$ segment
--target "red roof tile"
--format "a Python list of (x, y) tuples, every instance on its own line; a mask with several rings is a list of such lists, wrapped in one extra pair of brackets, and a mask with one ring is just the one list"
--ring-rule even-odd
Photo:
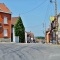
[(11, 12), (6, 6), (4, 3), (0, 3), (0, 12), (9, 13), (11, 14)]
[(11, 24), (14, 25), (15, 25), (18, 19), (18, 17), (12, 17), (11, 20)]

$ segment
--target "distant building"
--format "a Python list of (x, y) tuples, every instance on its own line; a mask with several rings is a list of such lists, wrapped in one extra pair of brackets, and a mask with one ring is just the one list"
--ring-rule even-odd
[(25, 39), (26, 43), (32, 43), (34, 40), (34, 34), (31, 32), (25, 32)]

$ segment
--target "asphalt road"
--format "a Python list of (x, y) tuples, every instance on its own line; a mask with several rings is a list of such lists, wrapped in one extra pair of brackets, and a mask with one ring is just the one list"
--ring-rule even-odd
[(0, 60), (60, 60), (60, 46), (56, 45), (46, 44), (24, 44), (10, 43), (0, 43)]

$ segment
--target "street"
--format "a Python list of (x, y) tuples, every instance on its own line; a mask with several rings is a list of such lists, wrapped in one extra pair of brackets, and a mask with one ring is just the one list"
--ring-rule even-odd
[(24, 44), (20, 43), (22, 44), (18, 43), (0, 43), (0, 60), (60, 60), (60, 46), (58, 45), (47, 44), (43, 44), (39, 43), (38, 45), (38, 43), (34, 44), (33, 43), (29, 44)]

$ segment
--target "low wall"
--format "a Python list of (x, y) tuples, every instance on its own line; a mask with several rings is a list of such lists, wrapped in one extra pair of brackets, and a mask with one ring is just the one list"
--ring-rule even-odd
[(11, 38), (0, 38), (0, 42), (11, 42)]

